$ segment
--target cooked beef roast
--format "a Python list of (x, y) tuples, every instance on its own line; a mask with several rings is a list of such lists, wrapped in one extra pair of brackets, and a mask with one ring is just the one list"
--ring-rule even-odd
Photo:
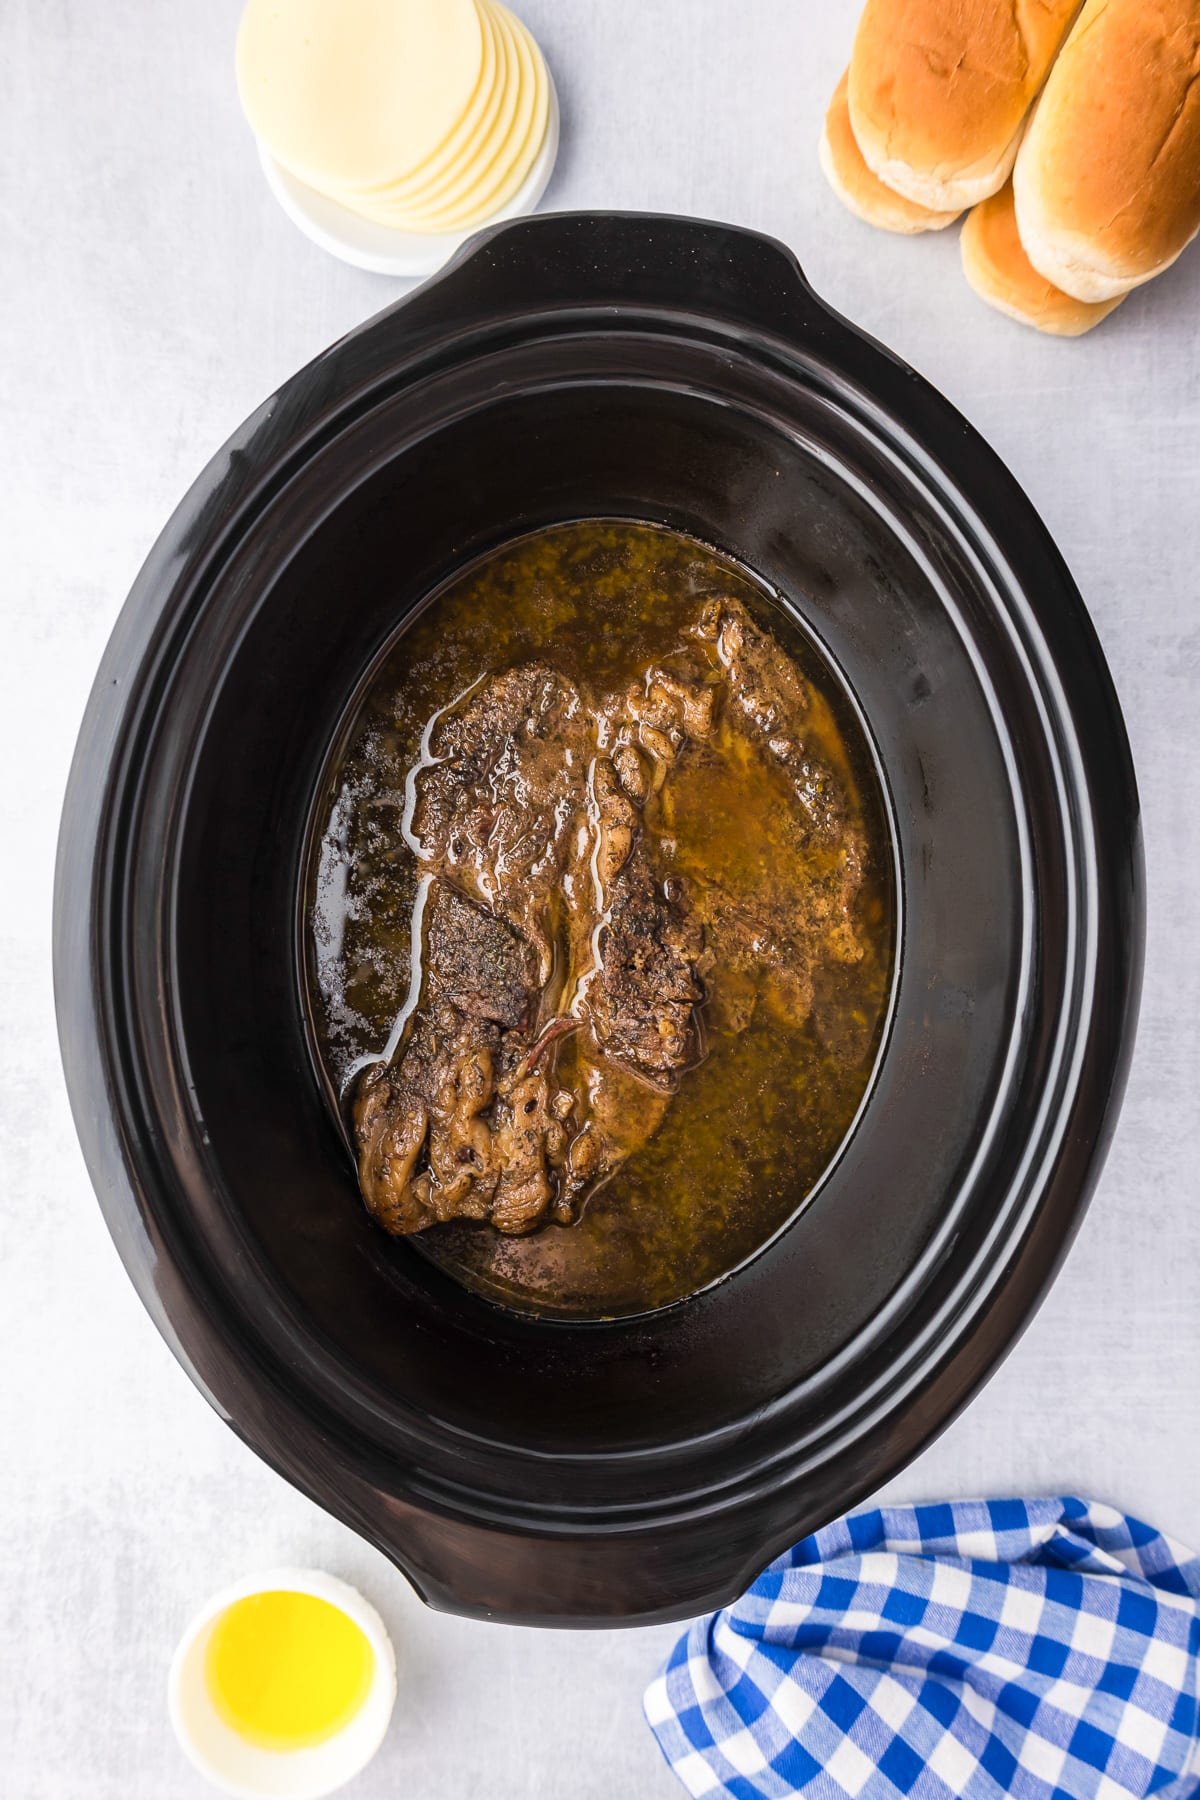
[(742, 602), (727, 598), (710, 601), (704, 608), (693, 632), (698, 641), (711, 650), (726, 675), (730, 707), (742, 725), (785, 771), (813, 836), (834, 841), (845, 825), (844, 797), (831, 771), (805, 753), (803, 721), (812, 699), (802, 674), (768, 634), (754, 623)]
[(535, 1226), (556, 1192), (551, 1172), (563, 1164), (568, 1141), (563, 1122), (574, 1104), (531, 1052), (530, 1033), (541, 988), (536, 949), (510, 925), (436, 878), (430, 886), (424, 913), (423, 980), (420, 1001), (394, 1058), (365, 1072), (353, 1107), (362, 1190), (372, 1212), (387, 1229), (407, 1233), (455, 1217), (490, 1219), (503, 1230), (518, 1233)]
[(481, 682), (435, 722), (427, 737), (427, 759), (414, 773), (411, 830), (422, 864), (451, 880), (521, 930), (538, 951), (544, 984), (550, 979), (554, 963), (553, 903), (573, 845), (573, 830), (580, 814), (593, 725), (575, 685), (543, 663), (528, 663)]
[(703, 929), (669, 879), (665, 882), (647, 850), (641, 846), (613, 881), (609, 907), (600, 931), (598, 967), (585, 992), (583, 1006), (600, 1048), (656, 1087), (674, 1090), (681, 1072), (697, 1057), (700, 1039), (694, 1012), (705, 994), (696, 972), (703, 947)]
[[(387, 1230), (407, 1234), (456, 1217), (488, 1221), (504, 1234), (524, 1235), (551, 1218), (569, 1223), (580, 1201), (656, 1131), (685, 1072), (703, 1055), (702, 1004), (709, 999), (724, 1031), (743, 1030), (759, 1000), (801, 1024), (812, 1006), (814, 963), (860, 955), (852, 911), (861, 876), (861, 852), (836, 775), (805, 752), (809, 691), (798, 669), (736, 599), (706, 603), (686, 648), (648, 667), (624, 694), (588, 694), (545, 662), (529, 662), (479, 682), (427, 729), (422, 761), (410, 776), (409, 838), (426, 878), (418, 1001), (392, 1058), (365, 1071), (353, 1102), (362, 1189), (373, 1215)], [(794, 855), (804, 861), (803, 894), (680, 875), (673, 862), (673, 787), (689, 758), (733, 761), (744, 775), (771, 765), (783, 772)]]

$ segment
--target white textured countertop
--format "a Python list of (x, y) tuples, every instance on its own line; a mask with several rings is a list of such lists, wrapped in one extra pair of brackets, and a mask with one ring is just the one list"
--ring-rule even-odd
[[(231, 68), (238, 0), (8, 0), (0, 10), (0, 395), (2, 844), (0, 992), (3, 1289), (0, 1308), (0, 1789), (14, 1800), (187, 1800), (206, 1791), (177, 1753), (162, 1704), (166, 1664), (179, 1629), (208, 1592), (257, 1565), (315, 1562), (360, 1583), (391, 1621), (401, 1661), (401, 1700), (384, 1752), (347, 1793), (359, 1800), (593, 1800), (678, 1793), (640, 1719), (639, 1696), (673, 1632), (534, 1633), (427, 1614), (382, 1559), (275, 1478), (207, 1409), (152, 1328), (121, 1269), (89, 1190), (61, 1086), (48, 974), (51, 870), (60, 798), (81, 710), (110, 625), (154, 535), (206, 458), (265, 395), (328, 342), (397, 296), (399, 284), (343, 268), (303, 241), (267, 194), (236, 105)], [(1077, 1247), (1036, 1322), (982, 1397), (894, 1487), (904, 1497), (1071, 1490), (1115, 1502), (1200, 1547), (1200, 573), (1200, 249), (1081, 343), (1041, 339), (982, 307), (961, 282), (954, 231), (924, 242), (877, 236), (842, 212), (819, 178), (814, 147), (824, 103), (849, 52), (854, 0), (523, 0), (563, 96), (564, 149), (546, 204), (685, 211), (757, 226), (793, 244), (817, 289), (944, 389), (1009, 462), (1054, 531), (1098, 624), (1128, 718), (1145, 809), (1150, 911), (1146, 987), (1135, 1067), (1114, 1148)]]

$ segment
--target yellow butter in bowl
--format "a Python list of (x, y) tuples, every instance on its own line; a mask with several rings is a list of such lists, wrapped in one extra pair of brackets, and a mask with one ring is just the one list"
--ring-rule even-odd
[(369, 1692), (375, 1659), (370, 1642), (360, 1626), (339, 1607), (311, 1593), (275, 1590), (249, 1595), (233, 1603), (216, 1620), (205, 1656), (205, 1682), (220, 1718), (247, 1741), (270, 1749), (292, 1750), (322, 1743), (346, 1726), (359, 1711)]
[(390, 1720), (396, 1689), (394, 1653), (379, 1615), (352, 1587), (317, 1570), (280, 1570), (244, 1581), (212, 1599), (185, 1632), (171, 1666), (168, 1696), (172, 1722), (183, 1749), (201, 1772), (222, 1791), (243, 1796), (278, 1796), (287, 1800), (320, 1800), (356, 1775), (378, 1748)]

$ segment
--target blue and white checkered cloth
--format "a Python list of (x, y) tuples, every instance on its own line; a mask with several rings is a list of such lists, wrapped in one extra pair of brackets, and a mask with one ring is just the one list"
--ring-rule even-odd
[(775, 1561), (736, 1604), (692, 1625), (645, 1696), (645, 1714), (668, 1761), (691, 1795), (733, 1800), (1001, 1800), (1120, 1800), (1157, 1793), (1178, 1800), (1200, 1794), (1200, 1558), (1113, 1508), (1068, 1498), (954, 1503), (860, 1512), (824, 1529)]

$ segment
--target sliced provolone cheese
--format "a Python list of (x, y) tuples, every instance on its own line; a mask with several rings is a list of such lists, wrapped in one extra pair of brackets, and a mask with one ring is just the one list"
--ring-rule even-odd
[(525, 181), (544, 140), (549, 110), (549, 77), (539, 48), (520, 20), (509, 14), (522, 46), (522, 96), (513, 135), (511, 153), (506, 151), (473, 189), (455, 205), (440, 210), (435, 219), (419, 225), (424, 230), (460, 230), (481, 222), (505, 206)]
[(456, 197), (476, 186), (482, 171), (492, 164), (501, 146), (510, 140), (521, 94), (521, 63), (517, 37), (511, 23), (483, 0), (480, 7), (487, 10), (490, 29), (494, 30), (497, 47), (497, 87), (484, 126), (467, 150), (448, 168), (421, 183), (394, 184), (361, 198), (367, 201), (374, 215), (384, 222), (403, 220), (415, 210), (426, 212), (440, 209), (448, 197)]
[(491, 134), (477, 148), (472, 161), (424, 193), (400, 201), (387, 192), (377, 219), (416, 229), (429, 229), (425, 221), (438, 219), (470, 199), (498, 171), (507, 170), (523, 146), (532, 114), (532, 66), (511, 17), (498, 7), (494, 9), (497, 30), (506, 45), (507, 81)]
[(237, 39), (237, 80), (243, 107), (257, 137), (280, 164), (321, 191), (354, 190), (394, 181), (419, 170), (448, 143), (470, 107), (483, 73), (484, 31), (475, 0), (294, 0), (248, 0)]
[(365, 190), (356, 190), (367, 202), (385, 204), (420, 198), (475, 165), (481, 146), (490, 139), (509, 83), (509, 53), (507, 39), (488, 0), (475, 0), (483, 32), (484, 52), (481, 81), (462, 120), (440, 149), (415, 172)]

